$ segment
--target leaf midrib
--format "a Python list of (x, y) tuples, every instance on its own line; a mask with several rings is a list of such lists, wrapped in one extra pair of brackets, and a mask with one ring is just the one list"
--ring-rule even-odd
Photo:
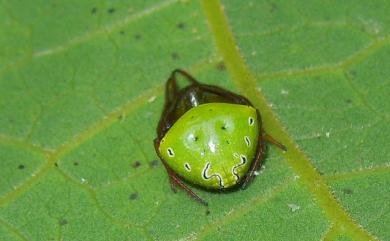
[(288, 147), (288, 151), (283, 154), (287, 162), (302, 179), (303, 182), (313, 195), (333, 225), (338, 225), (345, 228), (345, 233), (350, 237), (356, 240), (362, 239), (367, 240), (378, 239), (371, 234), (356, 223), (352, 219), (332, 194), (325, 181), (315, 169), (311, 162), (299, 148), (286, 131), (269, 106), (262, 93), (256, 87), (256, 80), (254, 76), (246, 65), (236, 43), (221, 4), (219, 0), (202, 0), (201, 3), (210, 28), (210, 31), (213, 36), (216, 47), (222, 56), (229, 72), (238, 89), (248, 97), (261, 110), (267, 131)]

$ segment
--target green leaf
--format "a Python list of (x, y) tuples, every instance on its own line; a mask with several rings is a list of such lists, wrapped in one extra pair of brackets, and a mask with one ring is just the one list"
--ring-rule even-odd
[[(0, 214), (0, 240), (305, 240), (390, 240), (390, 204), (389, 120), (390, 68), (390, 3), (386, 1), (243, 1), (225, 0), (182, 1), (176, 0), (113, 2), (93, 1), (4, 1), (0, 2)], [(215, 193), (193, 188), (199, 195), (209, 202), (209, 212), (181, 191), (172, 194), (165, 169), (158, 160), (153, 147), (156, 126), (161, 113), (164, 97), (164, 84), (171, 71), (178, 67), (186, 69), (202, 82), (218, 85), (247, 96), (261, 112), (266, 131), (288, 147), (286, 154), (271, 145), (259, 175), (247, 189), (224, 193)]]

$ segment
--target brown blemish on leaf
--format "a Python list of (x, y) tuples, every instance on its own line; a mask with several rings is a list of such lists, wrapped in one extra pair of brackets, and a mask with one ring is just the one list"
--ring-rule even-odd
[(97, 12), (97, 8), (95, 7), (94, 6), (91, 10), (91, 14), (95, 14)]
[(63, 218), (58, 221), (58, 222), (60, 226), (63, 226), (67, 224), (69, 222), (65, 219)]
[(141, 166), (141, 162), (139, 161), (135, 161), (132, 165), (133, 168), (137, 168)]
[(178, 54), (175, 52), (171, 54), (171, 58), (174, 60), (176, 60), (180, 58)]
[(131, 193), (129, 196), (130, 201), (131, 200), (135, 200), (138, 199), (138, 195), (139, 197), (138, 192), (133, 192), (135, 193)]
[(185, 23), (181, 22), (179, 22), (176, 26), (178, 27), (176, 28), (183, 29), (186, 27)]

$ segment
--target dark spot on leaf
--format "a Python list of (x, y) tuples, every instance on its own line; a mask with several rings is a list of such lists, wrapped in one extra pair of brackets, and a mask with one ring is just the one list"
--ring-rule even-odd
[(20, 164), (18, 167), (18, 169), (22, 170), (26, 167), (22, 164)]
[(216, 68), (217, 66), (217, 70), (222, 71), (224, 71), (226, 68), (225, 63), (222, 61), (221, 61), (217, 64)]
[(349, 104), (353, 102), (352, 101), (351, 99), (346, 99), (345, 102)]
[(119, 33), (122, 35), (126, 34), (125, 33), (122, 29)]
[(54, 164), (55, 167), (58, 167), (58, 163), (56, 161)]
[(135, 34), (134, 37), (135, 40), (139, 40), (143, 37), (139, 34)]
[(91, 14), (95, 14), (97, 12), (97, 8), (95, 7), (94, 6), (91, 10)]
[(221, 127), (222, 130), (226, 130), (227, 128), (224, 126)]
[(211, 107), (209, 110), (210, 111), (212, 111)]
[(133, 192), (135, 193), (131, 193), (129, 196), (129, 199), (132, 200), (136, 200), (137, 199), (139, 195), (138, 196), (138, 192)]
[(118, 120), (122, 120), (123, 119), (123, 115), (122, 114), (117, 117)]
[(230, 143), (227, 139), (226, 142), (227, 144), (231, 144)]
[(197, 141), (199, 139), (196, 135), (194, 138), (194, 141)]
[(193, 117), (195, 116), (191, 116), (191, 119), (195, 118)]
[(270, 13), (271, 11), (271, 13), (275, 12), (278, 8), (276, 4), (275, 3), (271, 3)]
[(159, 161), (157, 160), (152, 160), (152, 162), (151, 160), (149, 164), (151, 168), (155, 168), (159, 165)]
[(133, 168), (139, 168), (137, 167), (141, 166), (141, 162), (139, 161), (135, 161), (132, 165)]
[(63, 226), (67, 224), (69, 222), (65, 219), (63, 218), (58, 221), (58, 222), (60, 226)]
[(177, 24), (177, 28), (182, 29), (183, 29), (187, 26), (182, 22), (180, 22)]
[(110, 14), (113, 14), (115, 12), (115, 8), (110, 8), (106, 11)]
[(349, 72), (352, 77), (355, 77), (356, 75), (356, 71), (354, 70), (352, 70)]
[(74, 162), (73, 164), (74, 166), (78, 166), (80, 164), (78, 162)]
[(171, 54), (171, 58), (174, 60), (176, 60), (180, 58), (178, 54), (174, 52), (174, 53)]
[(210, 210), (208, 208), (206, 211), (206, 215), (209, 215), (210, 214)]
[(344, 188), (343, 190), (342, 188), (343, 193), (350, 195), (353, 194), (353, 190), (348, 188)]

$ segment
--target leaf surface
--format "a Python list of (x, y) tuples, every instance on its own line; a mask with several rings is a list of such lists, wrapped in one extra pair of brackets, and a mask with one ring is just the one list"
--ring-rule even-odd
[[(69, 1), (51, 2), (35, 1), (0, 1), (0, 172), (0, 240), (322, 240), (390, 240), (389, 170), (390, 62), (390, 5), (388, 1), (351, 2), (293, 1), (184, 1), (172, 0), (117, 2), (91, 1)], [(186, 69), (202, 82), (218, 85), (247, 96), (261, 112), (265, 130), (288, 147), (286, 154), (271, 145), (259, 174), (245, 191), (215, 193), (193, 188), (197, 193), (209, 202), (210, 214), (181, 191), (176, 194), (171, 192), (166, 171), (158, 160), (153, 147), (156, 126), (163, 106), (164, 84), (171, 71), (176, 68)]]

